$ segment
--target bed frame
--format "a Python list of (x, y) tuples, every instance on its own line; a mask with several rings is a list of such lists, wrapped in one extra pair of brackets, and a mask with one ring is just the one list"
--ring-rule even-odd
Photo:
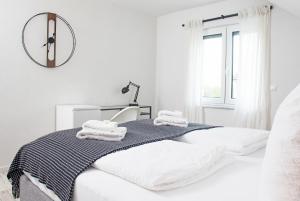
[(43, 192), (35, 185), (24, 175), (22, 175), (20, 179), (20, 201), (53, 201), (52, 199)]

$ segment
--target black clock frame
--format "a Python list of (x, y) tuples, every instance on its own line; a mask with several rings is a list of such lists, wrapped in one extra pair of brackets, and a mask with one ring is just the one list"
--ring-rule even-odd
[[(22, 31), (22, 44), (25, 51), (28, 56), (32, 61), (40, 66), (48, 68), (50, 68), (46, 65), (44, 65), (35, 60), (30, 54), (26, 47), (25, 40), (25, 31), (27, 26), (33, 18), (38, 17), (36, 16), (47, 15), (51, 12), (43, 12), (35, 15), (30, 18), (29, 19), (25, 24)], [(56, 14), (57, 19), (58, 18), (66, 24), (68, 28), (72, 35), (73, 43), (72, 51), (71, 52), (68, 58), (62, 63), (58, 65), (55, 65), (55, 69), (57, 67), (59, 67), (65, 64), (73, 57), (76, 47), (76, 39), (74, 31), (70, 24), (62, 17), (60, 15)], [(49, 39), (50, 38), (47, 38), (47, 42)]]

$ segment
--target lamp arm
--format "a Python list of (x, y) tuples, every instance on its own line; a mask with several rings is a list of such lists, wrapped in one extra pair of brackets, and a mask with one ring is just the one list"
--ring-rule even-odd
[(139, 88), (141, 86), (139, 85), (138, 85), (130, 81), (129, 84), (130, 85), (135, 86), (133, 87)]
[(137, 89), (135, 94), (134, 103), (138, 102), (137, 101), (138, 96), (140, 87), (141, 86), (137, 86)]

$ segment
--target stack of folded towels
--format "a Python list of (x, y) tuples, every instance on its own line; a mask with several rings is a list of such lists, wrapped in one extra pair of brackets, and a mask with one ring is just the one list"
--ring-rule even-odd
[(182, 127), (188, 127), (188, 122), (186, 118), (183, 118), (183, 116), (182, 112), (178, 111), (173, 111), (161, 110), (163, 111), (159, 111), (158, 116), (155, 120), (154, 118), (154, 125), (166, 125)]
[(94, 120), (89, 120), (82, 125), (82, 130), (77, 133), (76, 137), (80, 139), (93, 139), (107, 141), (121, 141), (125, 136), (127, 131), (127, 127), (118, 127), (118, 123), (107, 120), (102, 121)]

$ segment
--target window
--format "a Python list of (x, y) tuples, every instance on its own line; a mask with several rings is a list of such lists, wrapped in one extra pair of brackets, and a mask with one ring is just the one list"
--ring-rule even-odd
[(223, 43), (222, 34), (216, 34), (214, 35), (206, 35), (204, 38), (204, 49), (205, 49), (203, 63), (205, 67), (203, 80), (204, 78), (204, 97), (217, 98), (223, 97), (222, 96), (222, 74), (223, 62), (222, 64), (223, 56)]
[(239, 49), (240, 51), (239, 44), (239, 31), (233, 31), (235, 32), (231, 32), (232, 36), (232, 65), (231, 86), (231, 97), (232, 99), (236, 99), (237, 97), (237, 79), (238, 67)]
[(203, 84), (204, 88), (203, 95), (204, 104), (208, 106), (216, 106), (233, 105), (237, 96), (237, 81), (238, 77), (237, 72), (238, 67), (239, 49), (239, 32), (237, 26), (228, 26), (226, 27), (209, 29), (205, 31), (203, 47)]

